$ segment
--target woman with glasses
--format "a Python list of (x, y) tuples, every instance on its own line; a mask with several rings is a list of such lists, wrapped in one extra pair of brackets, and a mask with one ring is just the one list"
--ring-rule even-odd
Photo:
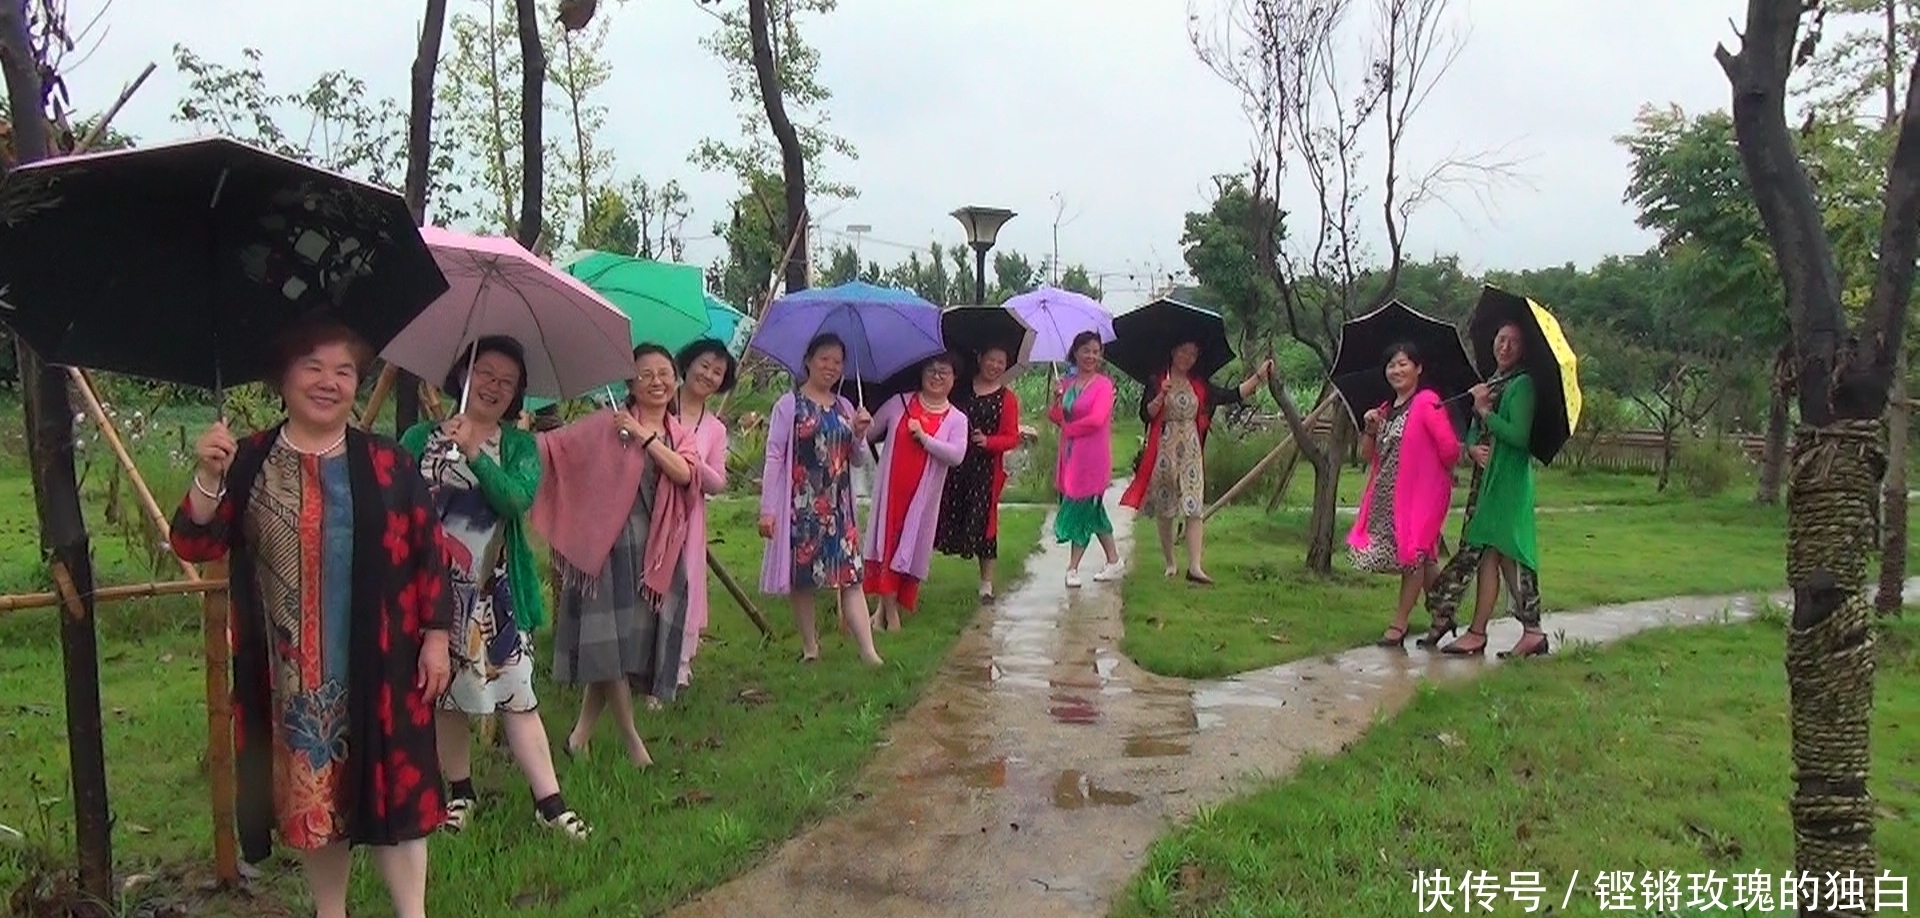
[(890, 631), (900, 629), (900, 612), (916, 610), (919, 585), (927, 577), (947, 472), (964, 458), (968, 447), (968, 416), (953, 409), (949, 400), (958, 363), (952, 354), (939, 354), (922, 364), (919, 393), (890, 398), (869, 427), (867, 439), (886, 439), (873, 491), (873, 501), (863, 547), (865, 592), (879, 598), (878, 627)]

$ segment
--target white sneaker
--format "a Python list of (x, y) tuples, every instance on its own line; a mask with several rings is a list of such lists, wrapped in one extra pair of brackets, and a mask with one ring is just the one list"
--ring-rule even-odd
[(1065, 577), (1065, 585), (1069, 588), (1078, 588), (1082, 586), (1082, 581), (1078, 571), (1069, 569)]
[(1104, 567), (1092, 578), (1097, 582), (1108, 582), (1120, 580), (1124, 576), (1125, 570), (1123, 562), (1115, 562)]

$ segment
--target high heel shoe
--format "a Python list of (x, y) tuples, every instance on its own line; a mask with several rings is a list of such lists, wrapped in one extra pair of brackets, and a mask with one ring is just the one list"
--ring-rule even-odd
[(1385, 635), (1375, 641), (1375, 646), (1386, 648), (1397, 648), (1404, 649), (1404, 645), (1408, 632), (1408, 628), (1404, 626), (1391, 626), (1386, 630)]
[[(1498, 652), (1496, 656), (1500, 659), (1508, 659), (1520, 657), (1549, 655), (1550, 647), (1550, 640), (1544, 632), (1527, 631), (1523, 633), (1521, 640), (1510, 650)], [(1538, 639), (1529, 644), (1529, 639)]]
[(1443, 639), (1457, 634), (1458, 628), (1457, 622), (1451, 618), (1433, 621), (1426, 634), (1416, 640), (1416, 646), (1425, 649), (1432, 649), (1438, 646)]
[[(1485, 655), (1487, 636), (1485, 631), (1477, 631), (1470, 627), (1458, 640), (1441, 648), (1443, 654), (1459, 656), (1480, 656)], [(1461, 646), (1461, 642), (1469, 636), (1480, 638), (1480, 643), (1476, 646), (1470, 648)]]

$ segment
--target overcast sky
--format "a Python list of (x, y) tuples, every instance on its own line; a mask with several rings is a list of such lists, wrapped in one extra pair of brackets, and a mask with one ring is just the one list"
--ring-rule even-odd
[[(962, 241), (950, 211), (969, 202), (1018, 211), (1000, 243), (1039, 257), (1052, 248), (1056, 193), (1067, 207), (1058, 238), (1061, 258), (1103, 273), (1110, 306), (1124, 308), (1142, 299), (1154, 276), (1183, 268), (1178, 245), (1183, 213), (1204, 207), (1211, 174), (1243, 169), (1250, 137), (1233, 92), (1196, 60), (1187, 41), (1187, 0), (842, 0), (837, 12), (807, 24), (807, 38), (822, 51), (822, 80), (833, 90), (832, 125), (860, 149), (858, 162), (834, 162), (827, 172), (860, 188), (859, 199), (816, 206), (829, 238), (854, 224), (870, 225), (862, 255), (886, 264), (933, 239)], [(1471, 269), (1539, 267), (1643, 249), (1650, 241), (1620, 200), (1627, 159), (1611, 138), (1627, 130), (1640, 104), (1676, 102), (1691, 110), (1725, 106), (1729, 90), (1711, 55), (1745, 5), (1738, 0), (1454, 0), (1454, 18), (1469, 29), (1466, 48), (1411, 130), (1407, 156), (1425, 164), (1453, 150), (1500, 147), (1520, 158), (1526, 182), (1497, 189), (1491, 214), (1467, 198), (1417, 213), (1410, 230), (1409, 254), (1456, 253)], [(290, 91), (332, 67), (355, 71), (378, 92), (404, 99), (421, 3), (416, 0), (363, 0), (326, 4), (223, 0), (116, 0), (106, 14), (103, 41), (68, 78), (79, 110), (103, 108), (147, 61), (161, 67), (115, 124), (148, 142), (186, 133), (169, 119), (182, 82), (171, 68), (171, 45), (182, 42), (206, 57), (234, 64), (243, 45), (260, 48), (274, 88)], [(688, 260), (706, 263), (721, 251), (709, 228), (736, 190), (730, 176), (700, 173), (686, 157), (702, 136), (730, 136), (736, 125), (722, 69), (697, 43), (715, 24), (692, 0), (603, 0), (601, 15), (612, 17), (609, 140), (623, 170), (656, 181), (677, 177), (693, 197)], [(98, 11), (103, 0), (70, 0), (76, 24)], [(450, 10), (483, 9), (478, 0), (450, 0)], [(1364, 174), (1377, 183), (1378, 160)]]

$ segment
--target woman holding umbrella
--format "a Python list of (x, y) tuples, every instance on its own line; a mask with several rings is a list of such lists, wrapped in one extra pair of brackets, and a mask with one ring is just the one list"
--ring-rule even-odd
[(707, 499), (726, 491), (728, 430), (719, 417), (707, 409), (711, 397), (732, 391), (737, 379), (737, 363), (725, 344), (709, 337), (692, 343), (680, 351), (675, 361), (682, 381), (671, 410), (685, 428), (699, 458), (694, 467), (699, 486), (696, 502), (691, 506), (686, 541), (687, 599), (686, 636), (677, 683), (682, 689), (690, 683), (690, 666), (708, 619)]
[(446, 816), (434, 730), (433, 703), (448, 685), (451, 612), (444, 548), (426, 485), (400, 446), (350, 426), (355, 392), (371, 354), (357, 334), (339, 325), (313, 324), (288, 331), (272, 351), (268, 378), (287, 405), (283, 423), (237, 442), (219, 421), (198, 438), (193, 482), (173, 521), (170, 542), (178, 557), (198, 563), (231, 557), (239, 836), (249, 862), (267, 857), (270, 831), (300, 853), (316, 912), (322, 918), (344, 917), (353, 845), (371, 845), (399, 918), (424, 918), (428, 836)]
[(1143, 389), (1139, 415), (1148, 432), (1139, 467), (1120, 502), (1155, 519), (1167, 578), (1176, 575), (1172, 530), (1176, 519), (1184, 520), (1187, 580), (1208, 586), (1215, 581), (1202, 568), (1203, 516), (1205, 507), (1204, 446), (1213, 411), (1221, 406), (1239, 404), (1252, 395), (1272, 372), (1272, 360), (1266, 361), (1235, 388), (1218, 387), (1205, 375), (1194, 372), (1203, 350), (1199, 341), (1183, 341), (1172, 348), (1165, 370), (1152, 376)]
[(1491, 343), (1496, 370), (1487, 381), (1470, 389), (1476, 418), (1468, 431), (1469, 454), (1475, 466), (1467, 503), (1461, 548), (1429, 587), (1426, 603), (1434, 624), (1418, 644), (1430, 648), (1456, 629), (1456, 615), (1469, 578), (1477, 584), (1474, 618), (1466, 633), (1441, 649), (1451, 655), (1483, 655), (1487, 647), (1487, 632), (1504, 572), (1514, 593), (1515, 616), (1525, 629), (1518, 643), (1501, 657), (1547, 654), (1550, 643), (1540, 624), (1531, 443), (1537, 398), (1534, 381), (1523, 361), (1526, 354), (1526, 331), (1518, 320), (1500, 323)]
[(967, 415), (954, 411), (950, 399), (959, 359), (949, 353), (929, 358), (920, 368), (921, 384), (917, 394), (889, 399), (866, 432), (869, 439), (885, 436), (864, 544), (865, 591), (880, 598), (880, 625), (889, 632), (900, 628), (900, 610), (915, 611), (920, 583), (926, 580), (946, 477), (950, 469), (964, 459), (968, 444)]
[(567, 806), (561, 794), (534, 689), (531, 633), (546, 622), (545, 596), (523, 522), (541, 479), (540, 451), (533, 435), (503, 421), (517, 420), (524, 404), (527, 381), (525, 349), (511, 336), (482, 337), (448, 373), (443, 390), (455, 397), (467, 394), (465, 410), (443, 423), (421, 422), (400, 438), (427, 482), (447, 545), (454, 607), (453, 676), (435, 719), (440, 761), (450, 788), (445, 829), (457, 833), (465, 828), (478, 800), (472, 781), (469, 717), (499, 714), (508, 744), (532, 792), (538, 823), (578, 840), (588, 837), (588, 825)]
[(966, 454), (959, 465), (947, 473), (933, 545), (944, 554), (979, 560), (981, 600), (990, 602), (994, 599), (993, 578), (997, 554), (998, 505), (1007, 480), (1004, 456), (1019, 445), (1019, 400), (1013, 391), (1003, 381), (1011, 359), (1007, 346), (988, 344), (977, 353), (977, 369), (969, 384), (960, 388), (954, 402), (966, 415), (969, 429)]
[(1048, 419), (1060, 428), (1055, 484), (1060, 496), (1055, 519), (1056, 540), (1071, 545), (1069, 566), (1065, 578), (1066, 587), (1079, 588), (1082, 583), (1078, 568), (1089, 544), (1097, 538), (1105, 555), (1106, 566), (1093, 577), (1098, 582), (1118, 580), (1125, 574), (1113, 536), (1113, 526), (1101, 501), (1111, 481), (1111, 431), (1115, 384), (1104, 372), (1102, 335), (1097, 330), (1078, 332), (1068, 347), (1073, 371), (1054, 386)]
[(1360, 452), (1371, 464), (1356, 520), (1347, 538), (1356, 568), (1362, 572), (1400, 575), (1401, 587), (1394, 619), (1377, 646), (1402, 647), (1407, 635), (1411, 610), (1437, 572), (1438, 543), (1450, 505), (1453, 469), (1459, 459), (1460, 443), (1438, 395), (1422, 385), (1423, 356), (1417, 345), (1405, 341), (1388, 347), (1384, 373), (1393, 393), (1389, 400), (1365, 412)]
[(632, 695), (644, 694), (650, 707), (675, 698), (685, 637), (687, 588), (685, 550), (691, 512), (698, 500), (697, 455), (691, 436), (668, 409), (678, 382), (672, 356), (659, 345), (643, 343), (633, 349), (633, 375), (626, 404), (585, 418), (538, 438), (545, 472), (530, 515), (535, 528), (553, 546), (559, 575), (559, 609), (554, 634), (554, 680), (585, 687), (581, 708), (564, 748), (571, 757), (586, 750), (603, 709), (613, 709), (631, 765), (644, 768), (653, 761), (633, 722)]
[(811, 663), (820, 657), (815, 612), (815, 591), (828, 589), (836, 595), (841, 624), (855, 636), (863, 662), (875, 667), (884, 663), (875, 650), (861, 582), (862, 551), (856, 526), (852, 466), (864, 462), (865, 450), (856, 448), (871, 427), (873, 418), (834, 392), (843, 370), (847, 347), (836, 333), (820, 333), (807, 342), (802, 361), (805, 374), (798, 387), (778, 398), (769, 415), (758, 532), (769, 544), (763, 556), (761, 587), (764, 593), (788, 596), (802, 641), (801, 661)]

